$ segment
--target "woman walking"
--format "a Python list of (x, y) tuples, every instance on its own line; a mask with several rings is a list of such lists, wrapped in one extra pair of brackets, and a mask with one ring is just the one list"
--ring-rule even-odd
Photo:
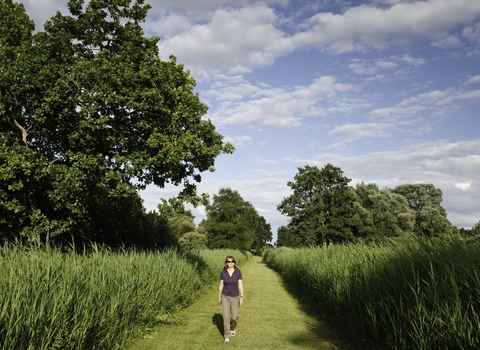
[(225, 260), (225, 264), (220, 276), (220, 283), (218, 293), (218, 303), (222, 305), (222, 312), (224, 324), (224, 341), (229, 342), (231, 336), (235, 336), (240, 306), (242, 306), (244, 298), (243, 287), (242, 273), (236, 266), (235, 258), (232, 256), (227, 256)]

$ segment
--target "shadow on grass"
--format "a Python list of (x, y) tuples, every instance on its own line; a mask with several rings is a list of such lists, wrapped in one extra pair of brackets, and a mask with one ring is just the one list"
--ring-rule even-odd
[[(308, 323), (307, 328), (319, 338), (323, 339), (333, 344), (340, 350), (357, 350), (361, 348), (351, 342), (345, 335), (345, 331), (339, 327), (337, 328), (329, 324), (325, 317), (323, 317), (314, 298), (306, 292), (304, 288), (293, 282), (286, 280), (274, 270), (269, 267), (266, 263), (262, 262), (266, 267), (276, 272), (280, 277), (282, 285), (285, 289), (298, 303), (300, 310), (317, 321), (317, 322)], [(292, 344), (301, 345), (306, 345), (312, 341), (308, 336), (299, 336), (293, 338), (290, 340)]]
[(221, 314), (217, 313), (212, 316), (212, 323), (217, 326), (217, 327), (219, 331), (223, 338), (223, 317)]

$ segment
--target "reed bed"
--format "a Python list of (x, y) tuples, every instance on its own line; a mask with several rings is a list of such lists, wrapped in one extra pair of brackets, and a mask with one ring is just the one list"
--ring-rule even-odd
[(87, 254), (63, 253), (53, 249), (40, 250), (7, 246), (0, 249), (0, 270), (2, 274), (0, 281), (0, 349), (121, 349), (131, 337), (137, 336), (147, 328), (166, 320), (171, 315), (190, 304), (206, 286), (210, 286), (218, 278), (226, 255), (233, 254), (240, 264), (250, 256), (240, 252), (228, 250), (180, 252), (173, 250), (161, 252), (142, 252), (132, 251), (114, 252), (104, 249), (95, 249)]
[(318, 312), (351, 341), (352, 348), (367, 349), (474, 349), (480, 348), (480, 244), (468, 244), (459, 237), (445, 237), (436, 239), (414, 239), (392, 240), (387, 244), (375, 247), (362, 245), (333, 246), (326, 249), (320, 248), (291, 249), (281, 248), (268, 251), (263, 258), (267, 264), (279, 272), (287, 282), (297, 286), (311, 297)]

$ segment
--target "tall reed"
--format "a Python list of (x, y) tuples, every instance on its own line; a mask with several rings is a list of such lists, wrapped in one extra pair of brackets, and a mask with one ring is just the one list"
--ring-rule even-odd
[(477, 349), (480, 344), (480, 324), (479, 320), (480, 304), (480, 245), (466, 243), (458, 237), (447, 237), (440, 239), (412, 239), (391, 241), (388, 245), (374, 247), (361, 245), (335, 246), (325, 249), (276, 249), (268, 252), (264, 258), (267, 263), (281, 273), (286, 280), (299, 286), (313, 297), (318, 311), (326, 317), (360, 348), (372, 349)]
[(235, 254), (240, 262), (248, 257), (237, 251), (221, 251), (180, 253), (174, 250), (151, 253), (133, 251), (113, 252), (99, 248), (87, 254), (64, 253), (52, 249), (42, 250), (8, 246), (0, 250), (0, 306), (0, 349), (120, 349), (128, 339), (146, 327), (156, 324), (166, 315), (173, 313), (189, 305), (205, 286), (210, 285), (220, 272), (226, 255)]

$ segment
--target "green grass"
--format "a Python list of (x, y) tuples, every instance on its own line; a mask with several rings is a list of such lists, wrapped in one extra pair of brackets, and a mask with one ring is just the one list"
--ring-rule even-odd
[[(221, 306), (217, 304), (218, 282), (205, 292), (203, 296), (186, 309), (177, 314), (176, 320), (173, 324), (160, 326), (155, 328), (141, 340), (130, 344), (130, 350), (218, 349), (240, 349), (244, 350), (257, 349), (339, 349), (336, 335), (323, 324), (300, 310), (298, 303), (284, 288), (278, 275), (264, 264), (259, 257), (254, 257), (246, 263), (241, 265), (245, 290), (245, 301), (240, 313), (236, 336), (231, 338), (230, 343), (223, 343), (223, 326), (221, 312)], [(220, 269), (217, 274), (217, 281), (220, 273)]]
[(237, 251), (226, 250), (193, 252), (188, 254), (181, 254), (176, 251), (149, 253), (132, 251), (116, 252), (98, 249), (87, 254), (63, 253), (54, 249), (40, 250), (7, 246), (0, 249), (0, 270), (2, 274), (0, 281), (0, 349), (111, 349), (124, 348), (126, 341), (142, 333), (145, 329), (169, 320), (173, 314), (191, 304), (202, 292), (204, 288), (211, 285), (222, 266), (226, 255), (233, 254), (241, 263), (249, 257)]
[(281, 273), (286, 281), (311, 295), (311, 305), (334, 326), (344, 330), (356, 348), (376, 349), (477, 349), (480, 344), (480, 324), (479, 320), (480, 304), (480, 244), (469, 244), (457, 237), (447, 237), (440, 239), (415, 239), (391, 241), (388, 245), (374, 247), (361, 245), (335, 246), (324, 249), (279, 249), (268, 251), (265, 258), (269, 265)]

